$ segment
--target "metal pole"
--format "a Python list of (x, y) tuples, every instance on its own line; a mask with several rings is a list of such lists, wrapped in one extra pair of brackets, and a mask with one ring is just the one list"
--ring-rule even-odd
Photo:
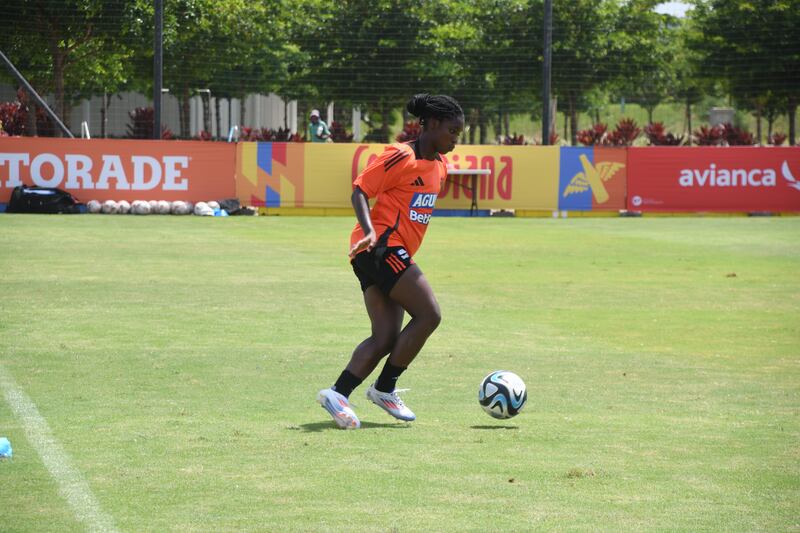
[(544, 22), (543, 51), (543, 71), (542, 103), (543, 107), (542, 120), (542, 145), (550, 145), (551, 106), (550, 104), (551, 96), (551, 77), (552, 59), (551, 55), (552, 45), (552, 0), (544, 0)]
[(163, 0), (154, 0), (155, 11), (154, 24), (154, 83), (153, 94), (154, 112), (153, 139), (161, 139), (162, 92), (163, 80), (162, 76), (163, 70)]
[(0, 57), (14, 77), (22, 84), (25, 89), (36, 101), (39, 106), (43, 108), (48, 115), (56, 124), (63, 133), (70, 138), (74, 138), (74, 136), (55, 113), (32, 87), (21, 73), (17, 70), (9, 59), (5, 55), (1, 50), (0, 53)]

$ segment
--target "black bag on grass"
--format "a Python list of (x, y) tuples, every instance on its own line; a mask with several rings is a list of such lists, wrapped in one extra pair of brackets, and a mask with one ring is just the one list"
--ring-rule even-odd
[(243, 216), (254, 215), (255, 211), (249, 208), (241, 206), (238, 199), (234, 198), (219, 200), (220, 208), (225, 210), (229, 215), (234, 216)]
[(11, 213), (65, 214), (81, 213), (81, 206), (70, 193), (57, 188), (51, 188), (21, 185), (13, 189), (10, 200), (7, 205), (6, 212)]

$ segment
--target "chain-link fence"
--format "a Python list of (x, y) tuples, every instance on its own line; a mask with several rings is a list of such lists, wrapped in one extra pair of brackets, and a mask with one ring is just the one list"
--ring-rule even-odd
[[(245, 2), (238, 0), (164, 0), (162, 136), (166, 138), (300, 140), (307, 135), (309, 111), (319, 109), (338, 141), (391, 141), (401, 133), (408, 118), (403, 112), (405, 100), (417, 92), (449, 93), (461, 102), (467, 122), (464, 143), (540, 143), (543, 0), (428, 0), (412, 3), (395, 0), (280, 0)], [(607, 142), (637, 133), (629, 142), (644, 143), (702, 141), (716, 123), (730, 122), (749, 143), (794, 142), (800, 79), (800, 1), (713, 0), (692, 2), (684, 16), (673, 16), (652, 0), (557, 0), (553, 1), (552, 90), (555, 108), (554, 137), (562, 143)], [(123, 138), (152, 136), (154, 3), (143, 0), (18, 0), (1, 8), (7, 25), (0, 37), (0, 48), (76, 135)], [(56, 135), (58, 131), (5, 69), (0, 74), (0, 119), (7, 134)]]

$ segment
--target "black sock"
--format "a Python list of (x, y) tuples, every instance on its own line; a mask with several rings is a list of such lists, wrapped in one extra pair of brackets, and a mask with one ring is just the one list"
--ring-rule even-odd
[(356, 376), (347, 370), (344, 370), (331, 388), (346, 397), (349, 397), (353, 390), (363, 382), (363, 379)]
[(375, 388), (379, 391), (389, 393), (394, 391), (396, 383), (401, 374), (406, 370), (406, 367), (401, 367), (395, 366), (388, 362), (388, 359), (383, 369), (375, 384)]

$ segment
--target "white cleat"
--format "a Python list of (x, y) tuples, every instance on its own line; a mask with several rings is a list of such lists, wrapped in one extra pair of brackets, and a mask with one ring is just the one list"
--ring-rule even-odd
[(366, 391), (367, 398), (390, 414), (392, 416), (398, 419), (406, 421), (412, 421), (416, 419), (415, 415), (404, 403), (399, 397), (397, 393), (408, 389), (396, 390), (390, 393), (381, 392), (374, 388), (374, 383)]
[(317, 400), (320, 404), (332, 417), (335, 423), (342, 429), (358, 429), (360, 426), (360, 421), (350, 406), (348, 398), (330, 388), (321, 390), (318, 394)]

